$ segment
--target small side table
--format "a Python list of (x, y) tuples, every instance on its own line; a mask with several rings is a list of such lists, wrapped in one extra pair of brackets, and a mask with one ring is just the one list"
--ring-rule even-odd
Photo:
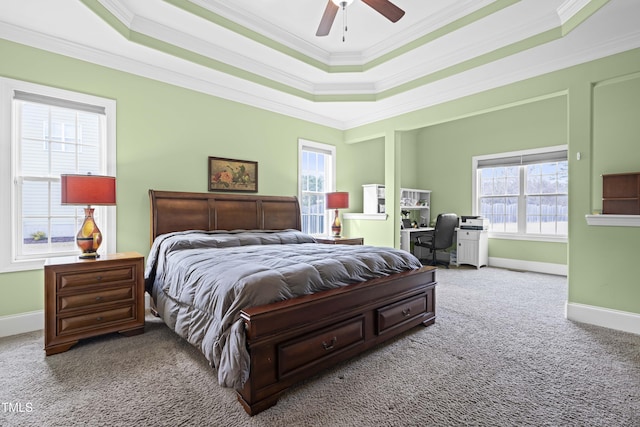
[(361, 237), (349, 238), (342, 236), (343, 237), (327, 236), (322, 236), (315, 238), (318, 243), (327, 244), (335, 244), (358, 245), (363, 245), (365, 240)]
[(44, 266), (45, 286), (45, 346), (46, 356), (66, 351), (82, 339), (113, 332), (118, 332), (126, 336), (136, 335), (144, 332), (145, 319), (144, 280), (144, 259), (141, 254), (133, 252), (106, 255), (96, 259), (80, 259), (76, 256), (50, 259)]

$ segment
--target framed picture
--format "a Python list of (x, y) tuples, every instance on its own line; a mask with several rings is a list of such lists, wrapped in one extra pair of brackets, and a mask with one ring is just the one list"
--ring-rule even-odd
[(249, 192), (258, 192), (258, 163), (253, 161), (238, 160), (232, 159), (213, 157), (208, 157), (209, 182), (208, 187), (209, 191)]

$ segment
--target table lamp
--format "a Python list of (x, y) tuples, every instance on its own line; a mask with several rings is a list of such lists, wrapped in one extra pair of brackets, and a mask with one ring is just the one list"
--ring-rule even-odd
[(76, 236), (76, 241), (77, 245), (82, 251), (80, 258), (99, 258), (97, 251), (102, 241), (102, 235), (94, 220), (93, 216), (94, 210), (90, 205), (115, 205), (116, 197), (115, 177), (94, 175), (79, 175), (63, 174), (61, 177), (61, 205), (88, 205), (84, 208), (85, 216), (84, 221)]
[(341, 223), (339, 217), (339, 209), (348, 208), (349, 206), (349, 196), (348, 192), (333, 192), (326, 194), (327, 205), (327, 209), (335, 209), (335, 217), (331, 227), (332, 231), (334, 237), (341, 237)]

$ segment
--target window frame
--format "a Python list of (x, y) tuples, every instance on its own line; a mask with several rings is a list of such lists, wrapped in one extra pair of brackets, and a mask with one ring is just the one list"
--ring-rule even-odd
[[(302, 176), (302, 157), (304, 151), (311, 151), (331, 156), (331, 160), (329, 164), (330, 172), (325, 174), (326, 178), (325, 187), (325, 194), (329, 192), (334, 192), (336, 188), (336, 147), (332, 145), (299, 138), (298, 141), (298, 197), (301, 208), (301, 216), (302, 214), (303, 193), (302, 184), (303, 183)], [(325, 208), (324, 217), (324, 227), (325, 231), (323, 235), (329, 234), (330, 226), (333, 219), (329, 215), (327, 210)], [(301, 217), (301, 228), (303, 222)], [(319, 236), (322, 234), (313, 234)]]
[[(0, 205), (0, 234), (11, 237), (0, 243), (0, 273), (41, 269), (47, 258), (75, 255), (79, 251), (58, 253), (47, 252), (31, 258), (17, 259), (16, 248), (18, 239), (22, 237), (22, 232), (17, 226), (22, 215), (21, 195), (17, 193), (17, 184), (19, 164), (18, 152), (16, 148), (18, 133), (18, 115), (15, 109), (17, 102), (13, 99), (16, 91), (62, 100), (71, 103), (79, 103), (98, 106), (105, 109), (105, 124), (104, 128), (105, 142), (100, 148), (101, 154), (100, 174), (116, 176), (116, 101), (114, 100), (23, 81), (0, 77), (0, 199), (11, 201)], [(104, 238), (103, 244), (100, 249), (100, 253), (112, 253), (116, 251), (116, 206), (93, 206), (100, 218), (100, 228)], [(49, 181), (59, 180), (59, 177), (45, 177)]]
[[(568, 235), (537, 234), (530, 233), (526, 233), (526, 185), (524, 165), (519, 165), (520, 187), (520, 192), (518, 196), (518, 233), (489, 231), (489, 238), (509, 240), (555, 242), (567, 243), (568, 239)], [(546, 147), (485, 155), (475, 156), (472, 157), (472, 215), (480, 215), (480, 207), (479, 170), (478, 163), (483, 161), (492, 160), (500, 161), (500, 159), (512, 158), (524, 156), (543, 156), (548, 153), (563, 151), (567, 151), (567, 163), (568, 161), (568, 145), (559, 145)], [(569, 196), (568, 187), (567, 189), (567, 197)], [(538, 163), (549, 163), (542, 161)]]

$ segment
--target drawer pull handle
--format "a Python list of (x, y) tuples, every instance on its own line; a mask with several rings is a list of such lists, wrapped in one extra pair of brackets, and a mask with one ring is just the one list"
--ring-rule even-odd
[(333, 349), (335, 345), (337, 342), (337, 337), (335, 336), (331, 339), (330, 343), (328, 343), (324, 341), (322, 343), (323, 348), (327, 351)]
[(96, 280), (99, 281), (103, 280), (102, 279), (102, 277), (103, 276), (100, 275), (96, 276)]
[(94, 299), (97, 301), (101, 301), (103, 298), (102, 296), (98, 296)]
[(97, 321), (99, 322), (103, 320), (103, 317), (97, 317), (96, 320)]
[(403, 310), (402, 309), (402, 313), (403, 317), (407, 317), (411, 315), (411, 308), (409, 308), (411, 307), (407, 308)]

